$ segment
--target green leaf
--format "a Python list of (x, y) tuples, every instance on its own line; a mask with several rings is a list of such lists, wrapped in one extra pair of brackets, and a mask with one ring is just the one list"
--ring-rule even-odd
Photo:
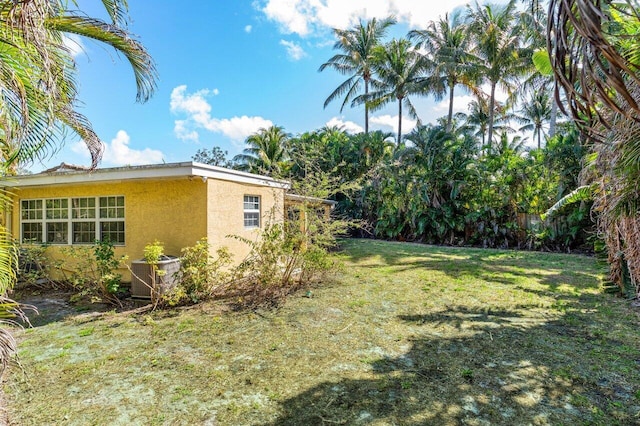
[(551, 207), (543, 214), (541, 216), (541, 220), (546, 220), (554, 217), (562, 208), (566, 206), (577, 202), (589, 200), (593, 198), (594, 192), (596, 188), (596, 184), (581, 186), (577, 188), (562, 198)]
[(532, 56), (532, 61), (535, 67), (540, 74), (547, 76), (553, 75), (553, 66), (552, 68), (550, 57), (547, 51), (542, 49), (538, 50), (535, 50)]

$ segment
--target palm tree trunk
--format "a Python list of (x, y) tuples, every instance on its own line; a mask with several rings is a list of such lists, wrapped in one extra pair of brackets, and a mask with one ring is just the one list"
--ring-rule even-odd
[(552, 98), (552, 106), (550, 118), (549, 136), (550, 138), (554, 136), (556, 132), (556, 124), (557, 120), (558, 106), (554, 95)]
[(495, 98), (495, 92), (496, 84), (491, 82), (491, 92), (489, 104), (488, 136), (488, 140), (487, 142), (489, 147), (488, 151), (491, 151), (492, 147), (493, 129), (494, 122)]
[(537, 130), (537, 147), (539, 151), (541, 148), (541, 136), (542, 130), (543, 129), (539, 128)]
[(454, 97), (454, 85), (450, 83), (449, 103), (449, 107), (447, 125), (446, 129), (447, 131), (451, 131), (452, 125), (453, 107)]
[(398, 125), (398, 130), (397, 145), (400, 145), (401, 141), (401, 136), (402, 128), (401, 130), (402, 112), (402, 100), (400, 97), (398, 100), (399, 104)]
[[(365, 101), (365, 134), (368, 134), (369, 128), (369, 116), (368, 105)], [(369, 80), (368, 78), (364, 78), (365, 86), (365, 98), (368, 94), (369, 90)]]

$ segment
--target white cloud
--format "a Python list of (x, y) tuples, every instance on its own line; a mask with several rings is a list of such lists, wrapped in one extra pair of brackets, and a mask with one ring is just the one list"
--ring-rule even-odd
[[(110, 166), (136, 165), (155, 164), (162, 162), (164, 155), (161, 151), (148, 148), (140, 150), (130, 148), (130, 136), (123, 130), (119, 130), (114, 138), (109, 143), (105, 143), (105, 148), (102, 159), (102, 164)], [(72, 151), (81, 155), (85, 158), (89, 158), (89, 153), (83, 141), (80, 141), (70, 147)]]
[[(462, 96), (454, 96), (453, 111), (454, 113), (459, 112), (467, 112), (468, 110), (469, 103), (476, 99), (475, 97), (470, 95), (464, 95)], [(448, 96), (446, 99), (438, 103), (433, 107), (433, 111), (440, 114), (448, 114), (449, 102)]]
[(194, 130), (189, 129), (186, 120), (176, 120), (174, 123), (174, 132), (177, 138), (184, 141), (190, 141), (199, 142), (199, 134)]
[(64, 46), (68, 49), (72, 57), (75, 58), (82, 54), (86, 54), (86, 49), (84, 45), (80, 36), (73, 34), (63, 34), (63, 42)]
[(178, 139), (197, 141), (198, 137), (197, 129), (202, 129), (216, 133), (221, 133), (235, 141), (242, 141), (261, 128), (266, 128), (274, 125), (271, 121), (258, 116), (244, 116), (220, 119), (211, 116), (211, 106), (205, 98), (210, 93), (217, 94), (217, 89), (210, 91), (206, 89), (197, 91), (190, 94), (186, 93), (187, 85), (182, 85), (173, 89), (171, 94), (170, 105), (171, 112), (178, 114), (182, 113), (187, 115), (187, 119), (175, 120), (174, 133)]
[(307, 55), (301, 46), (292, 41), (280, 40), (280, 45), (284, 46), (290, 59), (294, 61), (298, 61)]
[(132, 165), (153, 164), (162, 162), (164, 156), (161, 151), (148, 148), (141, 150), (137, 150), (129, 148), (130, 139), (129, 135), (123, 130), (119, 130), (114, 138), (110, 143), (106, 144), (103, 156), (103, 161), (113, 165)]
[(272, 121), (259, 117), (250, 117), (245, 115), (238, 117), (238, 116), (227, 119), (212, 119), (206, 128), (211, 131), (222, 133), (233, 140), (240, 141), (245, 139), (252, 134), (256, 133), (261, 128), (267, 128), (273, 125)]
[(247, 25), (244, 27), (244, 31), (247, 33), (251, 33), (252, 31), (252, 25)]
[(266, 0), (261, 10), (269, 19), (277, 23), (284, 33), (293, 33), (303, 36), (307, 36), (316, 31), (326, 28), (347, 28), (358, 22), (359, 19), (367, 20), (375, 17), (379, 19), (392, 15), (396, 16), (399, 21), (407, 24), (412, 28), (423, 28), (431, 21), (436, 20), (451, 12), (454, 8), (467, 4), (469, 0), (453, 0), (436, 2), (432, 1), (400, 0), (391, 1), (385, 0), (352, 0), (348, 1), (340, 0)]
[(344, 129), (347, 133), (354, 134), (364, 132), (364, 128), (357, 124), (351, 121), (344, 121), (340, 118), (336, 117), (332, 117), (326, 124), (326, 126), (331, 127), (335, 126)]
[[(382, 115), (378, 116), (374, 116), (370, 117), (370, 123), (383, 127), (388, 127), (392, 128), (394, 132), (398, 132), (398, 115), (393, 116), (389, 115)], [(402, 133), (405, 134), (409, 132), (416, 126), (417, 122), (406, 117), (402, 117)]]

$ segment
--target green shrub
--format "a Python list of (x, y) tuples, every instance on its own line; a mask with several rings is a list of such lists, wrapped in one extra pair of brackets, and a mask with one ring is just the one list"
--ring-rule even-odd
[(317, 199), (310, 198), (295, 207), (299, 210), (296, 218), (284, 223), (275, 221), (273, 213), (256, 240), (251, 240), (237, 236), (231, 236), (250, 246), (250, 255), (234, 270), (240, 278), (235, 281), (230, 291), (240, 305), (251, 307), (276, 305), (280, 299), (297, 290), (322, 279), (327, 272), (335, 269), (336, 265), (330, 253), (331, 249), (336, 246), (336, 236), (345, 233), (348, 226), (353, 225), (344, 221), (335, 220), (317, 213), (322, 205)]
[(29, 286), (57, 288), (60, 287), (60, 284), (52, 280), (50, 272), (53, 266), (46, 254), (46, 250), (50, 246), (44, 245), (27, 245), (19, 247), (19, 258), (17, 276), (18, 282), (23, 283)]
[[(158, 240), (154, 240), (154, 242), (146, 245), (143, 250), (143, 255), (145, 260), (151, 267), (151, 271), (150, 275), (151, 281), (150, 289), (151, 301), (155, 309), (162, 300), (162, 296), (156, 278), (164, 276), (167, 272), (164, 270), (159, 270), (158, 265), (164, 254), (164, 244)], [(142, 277), (138, 277), (144, 282), (146, 282)]]
[(233, 274), (233, 269), (228, 269), (232, 259), (231, 255), (226, 247), (218, 249), (215, 257), (210, 254), (210, 245), (207, 239), (203, 238), (197, 242), (194, 246), (183, 248), (180, 260), (180, 268), (178, 272), (178, 284), (174, 289), (163, 296), (164, 301), (171, 306), (187, 303), (195, 303), (209, 298), (215, 295), (220, 286), (228, 282)]
[(56, 260), (54, 265), (62, 278), (62, 282), (76, 293), (73, 299), (78, 300), (88, 298), (93, 302), (103, 302), (120, 306), (121, 304), (119, 296), (120, 292), (121, 275), (116, 272), (122, 259), (116, 258), (113, 244), (109, 240), (100, 241), (96, 240), (94, 246), (70, 246), (61, 248), (62, 259)]

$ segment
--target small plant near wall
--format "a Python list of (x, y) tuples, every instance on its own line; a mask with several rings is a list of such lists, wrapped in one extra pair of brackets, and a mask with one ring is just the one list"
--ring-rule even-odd
[(76, 292), (75, 300), (87, 296), (91, 297), (95, 291), (93, 284), (96, 280), (97, 275), (96, 264), (93, 252), (92, 246), (70, 246), (60, 248), (61, 258), (54, 260), (54, 266), (66, 287)]
[[(65, 288), (76, 292), (71, 298), (71, 302), (89, 298), (92, 302), (101, 302), (121, 306), (120, 297), (120, 291), (121, 275), (116, 272), (123, 258), (116, 258), (113, 244), (107, 240), (103, 241), (95, 241), (94, 245), (61, 247), (61, 259), (50, 261), (42, 254), (44, 265), (48, 265), (46, 269), (42, 268), (42, 272), (54, 288)], [(54, 281), (51, 277), (51, 270), (57, 270), (59, 279)], [(29, 248), (32, 253), (36, 253), (33, 248)]]
[(59, 288), (60, 284), (52, 280), (50, 272), (53, 266), (46, 254), (47, 248), (50, 246), (42, 244), (43, 245), (25, 245), (19, 248), (19, 258), (17, 276), (17, 282), (29, 286), (33, 286), (41, 288)]
[(116, 295), (119, 293), (122, 276), (116, 272), (120, 264), (123, 259), (116, 258), (113, 244), (110, 240), (106, 239), (101, 241), (96, 241), (93, 251), (96, 263), (97, 275), (97, 283), (102, 296), (109, 299), (115, 297), (116, 301), (118, 299)]
[(215, 256), (211, 256), (211, 247), (207, 239), (203, 238), (191, 247), (181, 249), (180, 266), (178, 273), (178, 284), (174, 289), (163, 296), (163, 302), (171, 306), (189, 303), (195, 303), (210, 298), (223, 291), (223, 286), (231, 281), (235, 271), (231, 267), (232, 257), (227, 248), (223, 247), (218, 249)]
[[(160, 301), (161, 293), (157, 281), (166, 274), (166, 271), (158, 269), (159, 263), (164, 255), (164, 244), (156, 239), (154, 242), (146, 245), (143, 250), (144, 259), (150, 267), (150, 276), (149, 276), (151, 283), (150, 287), (151, 299), (153, 306), (156, 307)], [(145, 277), (141, 277), (143, 282), (146, 282)]]

